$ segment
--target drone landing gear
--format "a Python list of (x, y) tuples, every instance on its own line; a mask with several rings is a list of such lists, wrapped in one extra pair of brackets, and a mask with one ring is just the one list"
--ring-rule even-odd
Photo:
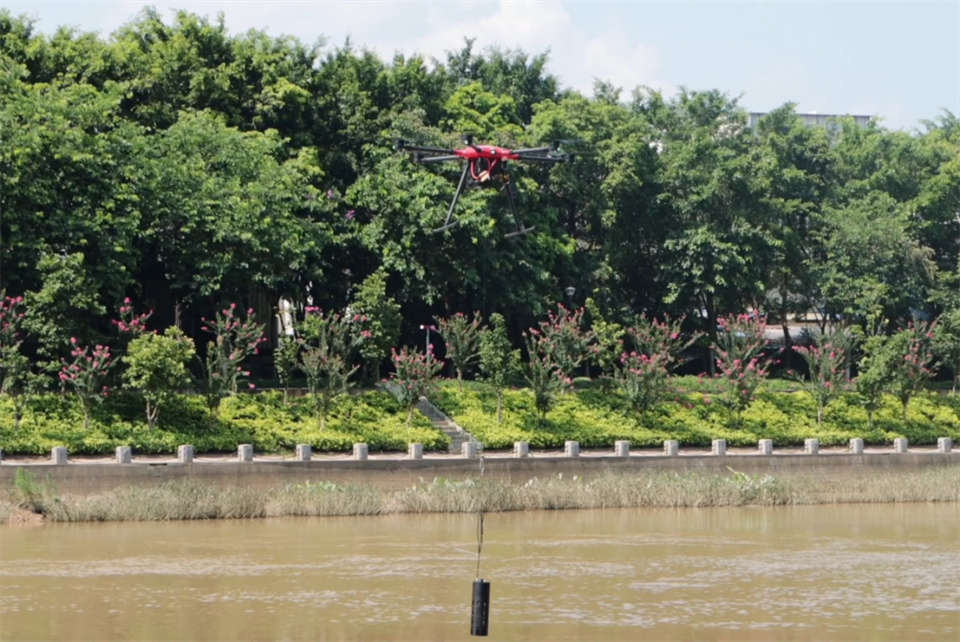
[[(452, 220), (452, 215), (458, 201), (465, 188), (472, 180), (473, 184), (482, 185), (486, 184), (492, 176), (492, 171), (496, 165), (488, 165), (481, 167), (479, 174), (474, 162), (468, 162), (464, 167), (456, 191), (448, 209), (443, 225), (430, 231), (431, 234), (438, 233), (453, 228), (459, 222)], [(496, 175), (502, 177), (503, 185), (499, 191), (506, 191), (513, 217), (517, 225), (517, 230), (504, 234), (504, 238), (511, 238), (527, 234), (535, 228), (531, 226), (525, 226), (520, 218), (516, 205), (514, 189), (508, 175), (501, 173)]]
[(535, 226), (525, 226), (519, 215), (515, 201), (514, 189), (508, 175), (504, 175), (504, 185), (500, 191), (506, 190), (514, 219), (517, 224), (517, 230), (504, 235), (504, 238), (511, 238), (527, 234), (533, 230)]
[(442, 226), (431, 231), (431, 233), (437, 233), (451, 228), (458, 223), (455, 221), (451, 222), (452, 214), (457, 203), (467, 183), (468, 177), (470, 173), (470, 163), (466, 163), (461, 174), (457, 189), (449, 207), (445, 220)]

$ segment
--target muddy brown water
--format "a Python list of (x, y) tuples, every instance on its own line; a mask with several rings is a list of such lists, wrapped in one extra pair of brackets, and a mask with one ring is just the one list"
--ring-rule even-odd
[[(871, 640), (960, 640), (960, 504), (911, 504), (729, 509), (631, 509), (488, 514), (480, 575), (492, 582), (491, 637), (504, 640), (770, 640), (856, 639)], [(452, 640), (469, 638), (469, 599), (476, 568), (476, 520), (469, 515), (402, 515), (385, 517), (284, 519), (161, 523), (126, 523), (0, 527), (0, 639), (247, 639)]]

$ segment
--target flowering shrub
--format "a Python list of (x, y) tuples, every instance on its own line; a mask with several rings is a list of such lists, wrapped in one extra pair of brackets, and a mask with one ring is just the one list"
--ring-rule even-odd
[(462, 390), (463, 373), (479, 359), (479, 344), (481, 328), (481, 320), (479, 312), (475, 311), (472, 319), (468, 319), (463, 313), (457, 313), (449, 318), (437, 318), (439, 330), (445, 341), (447, 358), (452, 362), (457, 374), (458, 386)]
[(394, 349), (390, 350), (395, 371), (391, 375), (391, 380), (397, 387), (397, 397), (407, 410), (407, 426), (411, 426), (413, 411), (421, 396), (427, 395), (433, 390), (435, 385), (434, 380), (442, 369), (444, 361), (434, 358), (432, 351), (432, 346), (428, 346), (425, 354), (414, 351), (409, 351), (404, 347), (398, 352)]
[(134, 313), (130, 298), (126, 297), (118, 310), (120, 318), (110, 321), (118, 330), (121, 334), (129, 334), (133, 338), (139, 336), (146, 331), (146, 321), (153, 315), (153, 310), (138, 315)]
[(88, 347), (80, 347), (76, 338), (72, 337), (70, 341), (72, 346), (71, 353), (73, 361), (68, 364), (65, 360), (58, 376), (61, 382), (73, 388), (80, 403), (84, 418), (84, 428), (89, 430), (90, 412), (93, 405), (101, 402), (108, 392), (108, 387), (103, 382), (110, 369), (115, 364), (115, 358), (111, 358), (110, 350), (107, 346), (98, 344), (92, 350)]
[(315, 307), (308, 307), (306, 316), (301, 327), (302, 334), (300, 354), (300, 369), (304, 372), (321, 428), (325, 427), (330, 408), (334, 399), (348, 390), (350, 385), (350, 378), (359, 366), (350, 366), (350, 358), (353, 348), (363, 338), (356, 339), (357, 332), (352, 320), (336, 312), (325, 313)]
[(14, 404), (14, 426), (18, 429), (24, 408), (24, 394), (30, 369), (29, 359), (20, 351), (23, 339), (23, 327), (25, 315), (22, 309), (23, 296), (11, 297), (4, 296), (0, 303), (0, 394), (12, 396)]
[(661, 322), (654, 318), (649, 320), (643, 314), (635, 326), (626, 329), (627, 336), (636, 349), (629, 352), (622, 350), (615, 378), (634, 411), (644, 413), (665, 398), (670, 391), (669, 380), (669, 369), (681, 359), (682, 353), (699, 337), (699, 333), (684, 338), (681, 332), (683, 318)]
[(770, 360), (763, 355), (763, 350), (766, 344), (764, 333), (767, 317), (742, 314), (735, 316), (729, 316), (718, 319), (718, 330), (717, 341), (712, 347), (715, 353), (718, 376), (726, 382), (725, 396), (727, 404), (739, 414), (750, 403), (757, 388), (769, 373)]
[(580, 308), (574, 311), (569, 311), (559, 303), (557, 313), (550, 312), (546, 321), (540, 322), (535, 335), (533, 329), (530, 334), (536, 337), (537, 350), (549, 358), (554, 370), (561, 381), (572, 379), (576, 370), (592, 352), (591, 348), (595, 338), (592, 330), (582, 329), (584, 309)]
[(821, 336), (816, 344), (808, 346), (795, 346), (794, 350), (805, 360), (809, 375), (805, 380), (801, 379), (805, 389), (812, 397), (817, 407), (817, 426), (822, 427), (825, 406), (842, 391), (846, 384), (846, 370), (849, 351), (852, 346), (850, 337), (842, 330), (835, 330), (834, 332)]
[(533, 393), (535, 406), (540, 416), (541, 421), (545, 419), (547, 414), (552, 407), (559, 392), (572, 386), (572, 379), (564, 374), (554, 361), (552, 347), (549, 340), (534, 329), (530, 329), (528, 333), (524, 333), (524, 341), (528, 356), (524, 376)]
[(681, 329), (685, 316), (674, 320), (667, 316), (664, 321), (659, 321), (655, 318), (648, 320), (645, 315), (640, 315), (636, 325), (627, 329), (627, 334), (638, 353), (650, 356), (656, 355), (664, 368), (668, 370), (681, 361), (683, 352), (693, 344), (703, 333), (698, 332), (684, 336)]
[(933, 376), (936, 366), (933, 348), (933, 341), (937, 322), (918, 322), (909, 322), (907, 327), (894, 334), (890, 339), (889, 348), (894, 351), (890, 391), (901, 401), (904, 417), (909, 400), (918, 392), (922, 390), (929, 379)]
[(634, 411), (642, 413), (646, 412), (665, 397), (669, 389), (668, 382), (667, 358), (664, 353), (648, 355), (633, 351), (629, 353), (622, 353), (616, 377), (619, 385)]
[[(263, 325), (252, 320), (253, 308), (248, 309), (244, 320), (236, 311), (236, 303), (231, 303), (228, 307), (218, 312), (213, 320), (201, 318), (204, 324), (201, 329), (214, 335), (214, 340), (207, 343), (206, 368), (208, 392), (212, 405), (219, 403), (220, 398), (237, 393), (238, 385), (243, 377), (247, 377), (251, 374), (240, 366), (251, 354), (257, 354), (259, 344), (267, 339), (263, 336)], [(252, 390), (254, 384), (249, 384)]]

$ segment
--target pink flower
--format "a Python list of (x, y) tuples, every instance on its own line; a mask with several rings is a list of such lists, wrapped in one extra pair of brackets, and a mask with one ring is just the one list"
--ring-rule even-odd
[(253, 390), (256, 388), (255, 384), (251, 382), (251, 383), (248, 384), (248, 388), (251, 390)]

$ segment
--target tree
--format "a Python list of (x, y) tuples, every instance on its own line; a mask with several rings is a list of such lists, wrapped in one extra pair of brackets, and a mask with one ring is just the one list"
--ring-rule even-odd
[(787, 325), (790, 314), (803, 313), (815, 306), (819, 293), (812, 272), (811, 258), (816, 251), (814, 230), (829, 186), (831, 168), (827, 134), (824, 129), (806, 126), (795, 114), (793, 104), (788, 103), (761, 118), (756, 127), (758, 141), (751, 147), (754, 188), (757, 194), (757, 206), (764, 212), (763, 225), (769, 235), (771, 255), (767, 267), (766, 308), (774, 312), (783, 330), (785, 360), (791, 355), (792, 336)]
[(472, 320), (462, 313), (457, 313), (450, 317), (437, 319), (440, 334), (444, 337), (446, 346), (446, 356), (453, 364), (457, 374), (458, 390), (462, 391), (463, 373), (479, 359), (479, 342), (482, 334), (480, 313), (475, 311)]
[(347, 316), (358, 325), (363, 341), (360, 347), (360, 353), (365, 363), (365, 369), (371, 372), (375, 381), (380, 379), (380, 363), (391, 351), (399, 336), (402, 320), (399, 306), (393, 298), (387, 295), (387, 280), (385, 271), (377, 270), (368, 276), (362, 283), (347, 312)]
[(91, 276), (88, 262), (82, 253), (68, 255), (41, 254), (37, 260), (37, 270), (41, 276), (42, 284), (38, 290), (25, 292), (26, 315), (24, 319), (25, 330), (36, 344), (37, 366), (49, 376), (53, 376), (60, 367), (61, 355), (67, 351), (68, 339), (72, 337), (77, 338), (82, 345), (97, 343), (101, 336), (97, 329), (97, 322), (106, 312), (106, 307), (101, 303), (96, 280)]
[(553, 359), (554, 352), (545, 337), (536, 330), (531, 329), (523, 335), (527, 356), (527, 360), (524, 370), (524, 377), (534, 396), (534, 403), (541, 422), (543, 421), (555, 402), (557, 394), (572, 384), (572, 380), (565, 377)]
[(763, 228), (751, 179), (754, 169), (747, 151), (752, 137), (746, 126), (744, 113), (735, 100), (715, 91), (694, 93), (683, 90), (670, 107), (670, 127), (662, 142), (659, 202), (673, 223), (664, 242), (664, 268), (667, 291), (665, 302), (687, 310), (701, 310), (704, 329), (713, 344), (719, 340), (716, 329), (719, 314), (742, 311), (750, 303), (755, 303), (764, 291), (770, 246), (769, 234)]
[(919, 243), (912, 230), (911, 217), (907, 209), (885, 193), (874, 191), (840, 208), (827, 207), (824, 211), (819, 234), (824, 254), (812, 266), (829, 312), (861, 321), (878, 310), (887, 319), (909, 319), (911, 309), (922, 309), (931, 288), (934, 271), (930, 250)]
[(589, 313), (591, 321), (590, 326), (595, 338), (595, 346), (593, 352), (593, 362), (599, 367), (601, 380), (605, 387), (615, 371), (620, 357), (623, 351), (623, 337), (625, 333), (624, 327), (620, 324), (605, 318), (596, 302), (588, 297), (585, 303), (585, 309)]
[(497, 422), (502, 424), (503, 414), (503, 391), (516, 373), (520, 371), (520, 355), (519, 350), (513, 350), (511, 343), (507, 335), (504, 317), (497, 312), (490, 316), (490, 325), (480, 330), (479, 343), (479, 367), (483, 380), (487, 382), (494, 388), (497, 398)]
[(139, 391), (145, 400), (145, 413), (149, 430), (153, 430), (156, 426), (160, 409), (165, 402), (191, 381), (187, 365), (195, 353), (193, 341), (182, 333), (178, 328), (168, 327), (163, 334), (151, 333), (144, 334), (131, 341), (127, 353), (121, 360), (127, 367), (122, 376), (127, 388)]
[(337, 204), (320, 197), (322, 193), (310, 184), (311, 165), (303, 154), (281, 163), (277, 160), (285, 154), (284, 142), (273, 132), (243, 132), (225, 125), (220, 117), (212, 113), (184, 113), (167, 129), (154, 135), (139, 161), (138, 192), (145, 216), (138, 246), (144, 258), (138, 278), (158, 284), (162, 296), (172, 298), (174, 305), (197, 305), (212, 297), (235, 301), (248, 295), (251, 286), (280, 291), (291, 287), (301, 278), (308, 280), (320, 276), (315, 270), (318, 257), (332, 233), (330, 218)]
[(960, 380), (960, 308), (953, 308), (943, 312), (937, 319), (933, 340), (933, 349), (936, 356), (951, 369), (952, 386), (951, 390), (952, 394), (956, 394)]

